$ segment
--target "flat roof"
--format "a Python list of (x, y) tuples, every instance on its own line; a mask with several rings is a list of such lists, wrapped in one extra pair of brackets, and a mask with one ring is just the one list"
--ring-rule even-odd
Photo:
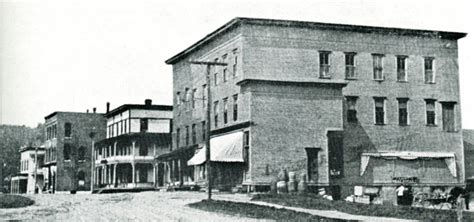
[(86, 113), (88, 112), (80, 112), (64, 111), (56, 111), (44, 117), (45, 121), (46, 120), (60, 113), (72, 114), (89, 115), (104, 115), (104, 113), (99, 113), (95, 112), (97, 113), (92, 112)]
[(273, 85), (290, 85), (305, 86), (326, 85), (334, 85), (340, 87), (345, 87), (348, 83), (347, 81), (328, 79), (303, 80), (281, 80), (261, 79), (244, 79), (236, 83), (238, 85), (242, 85), (250, 83), (275, 84)]
[(166, 64), (175, 64), (175, 63), (214, 39), (216, 37), (223, 34), (232, 29), (242, 24), (250, 24), (272, 26), (293, 27), (297, 27), (319, 29), (326, 29), (357, 32), (364, 33), (380, 33), (411, 36), (422, 36), (456, 40), (465, 37), (467, 33), (456, 32), (438, 31), (431, 30), (411, 29), (401, 28), (385, 27), (354, 25), (344, 24), (328, 23), (312, 22), (304, 21), (286, 20), (266, 19), (258, 18), (236, 17), (230, 21), (204, 37), (189, 47), (165, 61)]
[(105, 117), (110, 117), (114, 115), (122, 112), (126, 110), (133, 109), (149, 110), (168, 111), (172, 111), (173, 109), (174, 108), (170, 105), (155, 105), (137, 104), (125, 104), (116, 108), (105, 114)]

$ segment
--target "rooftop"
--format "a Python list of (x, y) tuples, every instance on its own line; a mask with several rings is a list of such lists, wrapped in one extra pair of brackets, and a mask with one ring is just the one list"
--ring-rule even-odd
[(125, 104), (118, 107), (105, 114), (105, 117), (110, 117), (127, 110), (132, 109), (150, 110), (165, 111), (172, 111), (173, 109), (174, 108), (170, 105), (152, 105), (151, 103), (149, 104)]
[(384, 27), (354, 25), (344, 24), (326, 23), (302, 21), (253, 18), (237, 17), (220, 27), (192, 45), (164, 62), (167, 64), (174, 64), (183, 58), (219, 36), (224, 34), (230, 30), (243, 24), (262, 25), (270, 26), (293, 27), (320, 29), (325, 29), (345, 31), (350, 31), (364, 33), (381, 33), (394, 35), (411, 36), (418, 36), (456, 40), (465, 37), (468, 33), (426, 30)]
[(83, 112), (78, 112), (62, 111), (56, 111), (44, 117), (46, 121), (48, 119), (49, 119), (54, 116), (58, 114), (63, 114), (80, 115), (104, 115), (103, 113), (99, 113), (89, 112), (91, 113)]

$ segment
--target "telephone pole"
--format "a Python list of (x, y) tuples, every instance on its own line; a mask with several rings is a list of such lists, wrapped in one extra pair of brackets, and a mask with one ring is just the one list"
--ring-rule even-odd
[(206, 65), (206, 73), (207, 95), (207, 99), (206, 122), (206, 163), (207, 167), (208, 189), (208, 200), (211, 200), (212, 196), (211, 161), (211, 147), (210, 142), (211, 120), (211, 109), (212, 105), (211, 94), (211, 81), (210, 74), (212, 65), (213, 66), (227, 66), (227, 63), (214, 62), (200, 61), (191, 61), (188, 63), (199, 65)]

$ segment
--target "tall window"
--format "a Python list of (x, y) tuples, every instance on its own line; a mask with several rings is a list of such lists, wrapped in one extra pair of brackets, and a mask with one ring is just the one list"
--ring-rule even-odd
[(218, 126), (218, 101), (216, 101), (215, 100), (213, 109), (214, 113), (214, 125), (216, 129)]
[(375, 124), (380, 125), (381, 125), (385, 124), (385, 103), (385, 98), (383, 97), (374, 97), (375, 109)]
[(197, 89), (195, 87), (192, 91), (191, 99), (192, 101), (191, 100), (192, 106), (193, 110), (195, 108), (196, 96)]
[(179, 148), (180, 146), (180, 128), (177, 128), (176, 133), (176, 148)]
[(345, 69), (346, 79), (354, 79), (356, 78), (355, 73), (355, 57), (356, 53), (352, 52), (349, 52), (345, 53)]
[[(223, 71), (223, 81), (224, 83), (227, 82), (227, 66), (224, 66)], [(222, 57), (222, 62), (225, 63), (226, 63), (227, 58), (227, 54), (224, 54)]]
[(373, 68), (374, 80), (384, 80), (383, 67), (383, 59), (384, 55), (380, 54), (373, 54)]
[(455, 132), (455, 122), (454, 109), (455, 103), (453, 102), (445, 102), (443, 103), (442, 104), (443, 130), (447, 132)]
[(128, 119), (125, 119), (123, 123), (124, 125), (124, 133), (128, 133), (127, 132), (128, 127), (127, 129), (127, 123)]
[(407, 80), (406, 65), (406, 60), (407, 56), (397, 56), (397, 81), (404, 82), (408, 81)]
[(398, 101), (399, 125), (408, 125), (409, 122), (408, 117), (408, 98), (397, 98)]
[[(214, 85), (217, 86), (218, 84), (218, 66), (216, 66), (218, 65), (214, 66)], [(213, 61), (215, 62), (219, 62), (219, 59), (217, 58)]]
[(357, 112), (356, 107), (357, 97), (353, 96), (348, 96), (347, 98), (346, 96), (347, 106), (347, 121), (350, 122), (357, 122)]
[(189, 96), (190, 98), (190, 92), (189, 88), (185, 88), (184, 95), (183, 94), (184, 105), (185, 109), (188, 109), (189, 106), (188, 103), (190, 101)]
[(202, 140), (205, 141), (206, 139), (206, 133), (207, 129), (206, 125), (206, 121), (202, 121), (201, 124)]
[(196, 144), (197, 143), (196, 140), (196, 124), (192, 124), (192, 130), (191, 128), (192, 133), (191, 131), (192, 137), (192, 144)]
[(203, 85), (202, 86), (202, 106), (203, 108), (206, 107), (207, 101), (207, 85), (205, 84)]
[(238, 94), (234, 94), (236, 95), (233, 95), (233, 121), (237, 121), (238, 117)]
[(320, 70), (320, 78), (330, 78), (329, 69), (330, 65), (329, 62), (329, 58), (330, 52), (328, 51), (321, 51), (319, 52)]
[(223, 118), (224, 124), (227, 124), (228, 120), (228, 117), (227, 119), (228, 115), (227, 116), (228, 112), (228, 98), (224, 98), (223, 101)]
[(64, 124), (64, 131), (65, 137), (71, 137), (72, 131), (71, 123), (68, 122)]
[(63, 149), (63, 154), (64, 160), (70, 160), (71, 158), (71, 149), (70, 144), (66, 143), (65, 142)]
[(185, 129), (186, 129), (185, 134), (185, 143), (187, 147), (189, 144), (189, 126), (186, 126)]
[(148, 130), (148, 119), (144, 118), (142, 119), (140, 119), (140, 132), (147, 132)]
[(234, 49), (233, 52), (233, 57), (234, 55), (233, 59), (232, 72), (234, 77), (236, 77), (238, 75), (237, 72), (238, 57), (238, 53), (237, 49)]
[(425, 99), (426, 105), (426, 124), (429, 125), (434, 125), (436, 124), (436, 120), (435, 103), (436, 100), (432, 99)]
[(424, 69), (425, 79), (425, 83), (435, 83), (435, 79), (434, 64), (434, 58), (432, 57), (425, 57), (424, 60)]

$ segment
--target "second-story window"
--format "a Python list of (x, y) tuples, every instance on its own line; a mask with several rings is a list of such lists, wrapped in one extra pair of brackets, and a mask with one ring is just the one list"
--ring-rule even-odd
[(373, 75), (374, 80), (384, 80), (383, 65), (383, 59), (384, 55), (380, 54), (373, 54)]
[(71, 123), (68, 122), (64, 124), (64, 133), (65, 137), (70, 138), (72, 133), (72, 128)]
[(433, 99), (425, 99), (426, 105), (426, 124), (432, 126), (434, 126), (436, 123), (436, 119), (435, 102), (437, 100)]
[(147, 132), (148, 130), (148, 119), (144, 118), (142, 119), (140, 119), (140, 132)]
[(349, 52), (345, 53), (345, 73), (346, 79), (354, 79), (356, 78), (355, 73), (355, 57), (356, 53), (352, 52)]
[(228, 120), (228, 98), (224, 98), (223, 101), (223, 120), (224, 124), (227, 124)]
[(192, 144), (196, 144), (197, 143), (196, 138), (197, 140), (196, 135), (196, 124), (192, 124), (191, 132)]
[(233, 57), (232, 72), (232, 73), (235, 78), (238, 74), (237, 72), (238, 56), (238, 51), (239, 50), (235, 49), (233, 51)]
[(398, 101), (399, 125), (403, 125), (401, 126), (407, 125), (409, 124), (408, 113), (408, 98), (397, 98)]
[(455, 103), (453, 102), (445, 102), (443, 103), (442, 104), (443, 130), (447, 132), (455, 132), (455, 116), (454, 109)]
[(219, 105), (218, 101), (216, 101), (215, 100), (213, 109), (214, 113), (214, 127), (217, 128), (218, 126), (218, 113), (219, 109), (218, 105)]
[(397, 81), (402, 82), (406, 82), (407, 80), (406, 64), (406, 60), (407, 56), (397, 56)]
[(424, 60), (424, 67), (425, 83), (435, 83), (435, 79), (434, 64), (434, 58), (432, 57), (425, 57)]
[(66, 143), (65, 142), (63, 149), (63, 156), (64, 160), (70, 160), (71, 158), (71, 148), (70, 144)]
[(233, 121), (237, 121), (238, 117), (238, 94), (234, 94), (236, 95), (233, 95)]
[(195, 108), (196, 98), (196, 94), (197, 90), (196, 88), (192, 90), (191, 100), (193, 101), (191, 101), (192, 105), (193, 110)]
[(375, 124), (380, 125), (386, 124), (385, 123), (385, 98), (383, 97), (374, 97), (375, 109)]
[(357, 97), (355, 96), (348, 96), (346, 97), (347, 105), (347, 121), (351, 123), (357, 122), (357, 108), (356, 110)]
[(320, 78), (329, 78), (331, 77), (329, 72), (330, 64), (329, 65), (330, 59), (330, 53), (332, 52), (326, 51), (321, 51), (319, 52), (320, 70)]

